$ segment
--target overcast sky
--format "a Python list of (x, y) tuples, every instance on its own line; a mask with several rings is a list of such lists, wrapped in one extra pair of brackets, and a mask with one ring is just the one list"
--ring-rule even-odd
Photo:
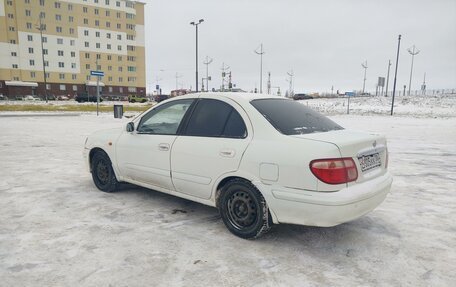
[(294, 70), (294, 92), (324, 92), (332, 89), (343, 91), (362, 90), (363, 70), (361, 63), (367, 60), (368, 67), (367, 72), (366, 90), (375, 91), (378, 76), (386, 77), (389, 59), (391, 58), (390, 91), (393, 83), (398, 34), (402, 34), (397, 83), (402, 88), (409, 81), (411, 58), (406, 49), (415, 44), (421, 52), (415, 57), (412, 84), (412, 89), (419, 89), (425, 72), (428, 89), (445, 88), (456, 88), (456, 0), (346, 0), (342, 1), (316, 0), (192, 0), (149, 0), (145, 9), (146, 35), (147, 87), (154, 89), (157, 79), (165, 94), (176, 87), (176, 72), (179, 76), (179, 87), (195, 88), (195, 28), (188, 23), (203, 18), (204, 22), (199, 27), (199, 79), (206, 74), (204, 62), (206, 54), (214, 60), (209, 66), (210, 88), (219, 88), (221, 84), (221, 68), (223, 62), (231, 68), (233, 83), (248, 92), (260, 84), (260, 57), (253, 52), (262, 42), (264, 47), (263, 66), (263, 91), (266, 91), (267, 71), (271, 72), (272, 87), (281, 87), (283, 95), (288, 87), (287, 72)]

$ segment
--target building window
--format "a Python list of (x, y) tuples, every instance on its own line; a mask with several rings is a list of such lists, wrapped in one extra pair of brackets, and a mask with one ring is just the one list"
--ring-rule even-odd
[(99, 9), (95, 8), (94, 11), (95, 15), (99, 15)]
[(57, 44), (62, 45), (63, 43), (63, 38), (57, 38)]
[(106, 17), (110, 17), (110, 11), (108, 10), (106, 10), (106, 14), (105, 12)]
[(17, 53), (15, 52), (11, 52), (11, 56), (16, 57), (17, 55)]
[(122, 61), (122, 56), (118, 56), (118, 60), (119, 62)]
[(85, 47), (89, 47), (89, 42), (85, 42)]
[(62, 91), (66, 90), (66, 86), (63, 84), (61, 84), (60, 87), (59, 87), (61, 91)]
[(109, 82), (112, 82), (112, 76), (109, 76), (108, 79)]
[(134, 61), (132, 62), (136, 61), (136, 57), (134, 56), (127, 56), (127, 61)]
[(25, 11), (25, 15), (29, 17), (31, 16), (31, 10), (26, 9)]
[(29, 46), (28, 50), (30, 54), (33, 54), (34, 53), (34, 49), (30, 47)]
[(83, 7), (83, 12), (86, 13), (88, 12), (88, 8), (87, 7)]
[(27, 35), (28, 42), (29, 41), (33, 41), (33, 36), (31, 35)]
[(121, 13), (119, 12), (117, 12), (116, 15), (117, 18), (121, 18)]
[(123, 82), (123, 78), (121, 77), (119, 77), (118, 80), (119, 82)]
[(12, 64), (12, 68), (14, 69), (18, 69), (18, 65), (16, 64)]
[(86, 69), (89, 70), (90, 70), (90, 64), (86, 64)]
[(109, 93), (112, 93), (113, 92), (113, 88), (111, 86), (109, 87), (108, 88)]
[(44, 6), (45, 4), (45, 0), (40, 0), (39, 2), (41, 6)]
[(109, 4), (110, 1), (109, 0), (105, 0), (105, 5), (109, 5), (110, 3)]
[(48, 49), (43, 49), (43, 51), (42, 51), (44, 55), (47, 55), (48, 53)]
[(118, 28), (116, 29), (121, 29), (121, 24), (119, 23), (117, 23), (116, 27)]
[(118, 69), (119, 72), (122, 72), (123, 70), (122, 66), (119, 66)]
[(121, 40), (122, 39), (121, 34), (118, 34), (117, 36), (117, 40)]
[(88, 19), (86, 18), (84, 18), (83, 22), (84, 20), (84, 24), (88, 25)]
[(71, 63), (71, 67), (72, 69), (76, 69), (76, 63)]
[(120, 45), (118, 45), (117, 49), (118, 47), (118, 51), (121, 51), (122, 50), (122, 46)]
[(15, 31), (15, 27), (11, 26), (9, 26), (9, 31)]
[(64, 68), (64, 62), (59, 62), (58, 64), (59, 68)]
[(62, 27), (58, 26), (56, 28), (56, 32), (58, 33), (62, 33)]
[(74, 22), (74, 17), (73, 16), (69, 16), (69, 22)]
[(111, 33), (107, 33), (106, 36), (108, 39), (111, 39)]
[(62, 80), (66, 79), (65, 78), (65, 74), (61, 73), (59, 75), (59, 79)]
[(97, 70), (101, 70), (101, 65), (97, 65)]
[(61, 15), (57, 14), (55, 16), (56, 21), (61, 21)]
[(26, 0), (24, 1), (26, 4), (30, 4), (30, 0)]
[(110, 50), (111, 50), (111, 44), (107, 44), (107, 49)]
[(99, 20), (95, 20), (95, 26), (99, 26)]
[(98, 1), (99, 0), (94, 0), (94, 4), (95, 2), (97, 5)]
[(8, 13), (8, 18), (13, 19), (14, 19), (14, 15), (10, 13)]
[(30, 72), (30, 76), (31, 78), (35, 78), (36, 76), (36, 72)]
[(72, 4), (68, 4), (68, 10), (71, 11), (73, 10), (73, 5)]
[(135, 51), (135, 46), (129, 45), (127, 45), (127, 50), (130, 51)]
[(12, 39), (11, 41), (10, 39), (10, 44), (16, 44), (16, 40)]
[[(44, 61), (44, 66), (47, 67), (49, 66), (49, 61)], [(46, 77), (49, 78), (49, 74), (48, 73)]]
[(14, 3), (10, 0), (8, 0), (7, 3), (7, 5), (12, 6), (13, 4)]
[(55, 8), (60, 9), (61, 7), (61, 3), (56, 1), (54, 4)]
[[(73, 85), (72, 87), (73, 91), (77, 91), (78, 89), (77, 90), (77, 85)], [(72, 79), (74, 80), (77, 78)], [(72, 75), (75, 76), (77, 75)]]
[(14, 82), (15, 81), (19, 81), (19, 77), (13, 77)]
[(135, 36), (133, 35), (127, 35), (127, 40), (131, 40), (134, 41), (135, 40)]
[(112, 58), (112, 56), (111, 55), (107, 55), (107, 60), (109, 60), (109, 62)]
[(43, 35), (42, 39), (43, 43), (47, 43), (47, 37), (44, 37)]
[(122, 93), (123, 93), (123, 87), (119, 87), (119, 92)]
[(136, 72), (136, 67), (134, 66), (128, 66), (128, 71), (131, 72)]
[(74, 34), (75, 30), (74, 32), (74, 28), (69, 28), (69, 32), (70, 34)]
[(120, 2), (121, 1), (116, 1), (116, 5), (117, 7), (121, 7)]
[(75, 40), (70, 40), (70, 46), (75, 46)]
[(126, 7), (130, 8), (134, 8), (134, 3), (130, 1), (125, 1), (125, 3)]
[(43, 20), (44, 18), (45, 20), (46, 16), (45, 12), (40, 12), (40, 16)]
[(136, 87), (128, 87), (128, 91), (131, 92), (136, 92), (136, 90), (137, 92)]
[(108, 71), (111, 71), (112, 70), (112, 66), (108, 66)]
[[(46, 84), (46, 89), (49, 90), (51, 89), (51, 84)], [(46, 78), (49, 78), (49, 75), (46, 75)]]
[(29, 60), (29, 62), (30, 66), (34, 66), (35, 65), (35, 61), (33, 60)]
[(97, 31), (96, 33), (96, 37), (100, 37), (100, 32)]
[(73, 57), (75, 57), (75, 52), (73, 51), (71, 51), (71, 57), (75, 58)]
[(26, 28), (28, 29), (32, 29), (32, 23), (28, 22), (26, 24)]
[(108, 27), (110, 27), (110, 22), (108, 20), (106, 23), (106, 27), (110, 28)]
[(89, 30), (84, 30), (84, 36), (89, 36)]
[(91, 80), (91, 76), (89, 75), (87, 75), (86, 78), (87, 81), (90, 81)]
[(96, 48), (99, 49), (100, 47), (100, 43), (96, 43)]
[(64, 51), (62, 50), (58, 50), (58, 56), (64, 56)]
[(96, 59), (101, 59), (101, 54), (96, 54)]
[(90, 54), (89, 53), (85, 53), (85, 58), (88, 59), (90, 58)]

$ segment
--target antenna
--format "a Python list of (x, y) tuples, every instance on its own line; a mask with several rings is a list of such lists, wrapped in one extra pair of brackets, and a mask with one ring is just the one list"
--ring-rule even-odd
[[(258, 50), (258, 48), (255, 50), (253, 51), (258, 55), (260, 55), (260, 93), (262, 93), (262, 64), (263, 54), (265, 54), (264, 50), (263, 49), (263, 44), (261, 44), (259, 48)], [(261, 51), (258, 51), (259, 50)]]

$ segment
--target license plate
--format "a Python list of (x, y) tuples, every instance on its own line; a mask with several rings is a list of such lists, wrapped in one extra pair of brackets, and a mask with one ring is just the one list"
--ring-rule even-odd
[(381, 159), (379, 153), (376, 153), (371, 155), (359, 157), (358, 159), (361, 169), (362, 172), (364, 172), (381, 166)]

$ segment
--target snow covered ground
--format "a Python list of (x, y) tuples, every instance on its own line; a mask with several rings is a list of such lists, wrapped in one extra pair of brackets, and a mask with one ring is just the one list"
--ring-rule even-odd
[(216, 209), (132, 185), (124, 185), (117, 193), (109, 194), (97, 191), (84, 167), (81, 154), (86, 135), (98, 129), (125, 125), (128, 119), (113, 119), (111, 115), (62, 115), (0, 114), (0, 286), (7, 286), (455, 286), (456, 280), (456, 122), (454, 102), (450, 108), (440, 105), (438, 114), (428, 106), (421, 109), (416, 102), (402, 112), (397, 108), (399, 116), (373, 115), (372, 111), (382, 111), (380, 104), (363, 106), (363, 101), (353, 101), (354, 115), (343, 115), (343, 107), (325, 100), (309, 101), (309, 105), (324, 111), (344, 127), (385, 133), (389, 139), (390, 169), (394, 176), (392, 191), (384, 203), (371, 213), (357, 220), (331, 228), (321, 228), (287, 225), (279, 225), (259, 240), (249, 241), (232, 236), (225, 228)]

